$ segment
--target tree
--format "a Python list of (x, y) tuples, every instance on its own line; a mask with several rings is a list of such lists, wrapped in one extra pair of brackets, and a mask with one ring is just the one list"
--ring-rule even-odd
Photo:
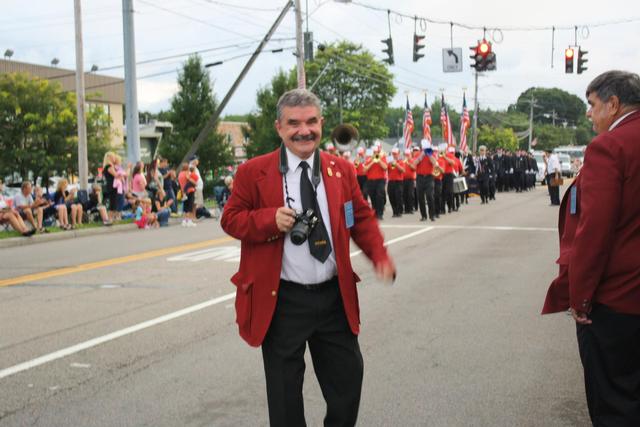
[(555, 122), (558, 124), (565, 121), (571, 126), (577, 125), (581, 118), (585, 117), (586, 109), (586, 105), (580, 98), (561, 89), (557, 88), (534, 88), (532, 87), (521, 93), (516, 102), (509, 107), (509, 111), (518, 111), (529, 115), (530, 111), (530, 102), (532, 95), (538, 105), (534, 110), (534, 122), (551, 124), (554, 120), (552, 116), (555, 111), (556, 117)]
[(511, 151), (517, 150), (519, 148), (517, 136), (515, 134), (512, 128), (499, 127), (495, 128), (485, 124), (479, 127), (478, 138), (478, 145), (485, 145), (489, 150), (493, 150), (500, 148)]
[[(178, 76), (179, 92), (172, 98), (170, 110), (164, 115), (173, 125), (173, 132), (161, 141), (159, 152), (162, 156), (167, 158), (172, 165), (177, 165), (188, 151), (197, 136), (217, 107), (217, 102), (213, 93), (212, 86), (208, 72), (204, 66), (201, 59), (197, 54), (188, 58)], [(229, 165), (233, 162), (232, 147), (224, 141), (223, 136), (213, 131), (205, 140), (198, 149), (198, 154), (200, 161), (200, 170), (203, 177), (208, 172)]]
[(249, 158), (272, 151), (280, 145), (281, 140), (275, 129), (275, 122), (277, 114), (276, 107), (279, 97), (287, 91), (297, 87), (297, 80), (295, 70), (287, 72), (281, 71), (273, 77), (269, 86), (259, 89), (257, 95), (257, 99), (258, 111), (248, 116), (247, 121), (250, 127), (244, 132), (249, 142), (246, 147), (247, 155)]
[[(59, 84), (36, 78), (24, 73), (0, 75), (0, 149), (3, 153), (0, 157), (0, 175), (18, 175), (26, 180), (30, 171), (35, 177), (42, 176), (47, 177), (53, 173), (64, 174), (77, 174), (77, 122), (75, 93), (71, 92), (64, 93)], [(90, 170), (95, 172), (109, 146), (110, 134), (110, 118), (102, 109), (92, 108), (87, 114), (88, 153)]]
[(314, 60), (305, 64), (307, 80), (310, 86), (318, 80), (313, 90), (322, 101), (324, 121), (323, 135), (329, 135), (335, 126), (341, 123), (350, 123), (358, 129), (360, 139), (369, 143), (375, 139), (387, 136), (389, 129), (384, 120), (388, 105), (396, 91), (393, 81), (393, 76), (388, 69), (387, 65), (376, 60), (373, 55), (361, 46), (345, 41), (335, 44), (327, 45), (323, 50), (319, 50)]

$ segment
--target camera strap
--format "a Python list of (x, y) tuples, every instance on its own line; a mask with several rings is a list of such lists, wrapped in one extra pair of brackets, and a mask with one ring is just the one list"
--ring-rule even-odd
[[(286, 176), (289, 170), (288, 163), (287, 152), (284, 143), (282, 143), (280, 149), (279, 169), (280, 173), (284, 176), (286, 197), (287, 204), (289, 208), (291, 208), (290, 201), (293, 200), (289, 195), (288, 188), (288, 184)], [(313, 186), (314, 192), (315, 194), (318, 186), (321, 180), (320, 173), (320, 151), (317, 147), (314, 154), (314, 159), (312, 167), (312, 173), (311, 182)]]

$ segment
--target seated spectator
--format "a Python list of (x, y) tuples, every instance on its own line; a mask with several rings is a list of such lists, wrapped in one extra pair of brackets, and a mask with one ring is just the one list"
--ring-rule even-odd
[(153, 202), (153, 212), (156, 213), (159, 224), (161, 227), (168, 226), (168, 222), (171, 212), (171, 208), (173, 205), (173, 200), (166, 194), (161, 187), (156, 193), (155, 198)]
[(153, 226), (157, 227), (158, 225), (156, 216), (151, 212), (151, 199), (147, 198), (135, 201), (135, 215), (134, 222), (138, 227), (140, 229), (148, 229)]
[[(82, 219), (83, 209), (81, 204), (75, 202), (75, 189), (68, 191), (68, 180), (62, 177), (58, 182), (57, 189), (54, 195), (54, 204), (58, 213), (58, 219), (60, 223), (60, 227), (64, 230), (75, 229), (77, 225), (82, 223)], [(69, 224), (68, 215), (71, 214), (71, 224)]]
[(110, 226), (113, 224), (109, 219), (106, 206), (103, 204), (102, 189), (101, 184), (92, 184), (92, 191), (89, 195), (89, 200), (87, 206), (87, 211), (90, 215), (93, 214), (93, 215), (98, 214), (104, 226)]
[[(56, 210), (47, 194), (44, 194), (42, 187), (36, 185), (35, 190), (35, 198), (34, 203), (39, 207), (43, 207), (43, 225), (46, 223), (55, 223)], [(49, 232), (46, 229), (45, 227), (45, 232)], [(53, 218), (53, 220), (49, 219)]]
[(11, 206), (12, 200), (10, 199), (5, 199), (3, 192), (3, 183), (0, 179), (0, 225), (8, 224), (16, 231), (27, 237), (31, 236), (36, 233), (36, 229), (29, 230), (20, 216)]
[(39, 232), (46, 232), (43, 226), (44, 207), (35, 205), (35, 201), (32, 195), (32, 184), (28, 181), (24, 181), (21, 186), (21, 192), (14, 196), (13, 206), (24, 221), (25, 219), (27, 221), (33, 226), (31, 227)]

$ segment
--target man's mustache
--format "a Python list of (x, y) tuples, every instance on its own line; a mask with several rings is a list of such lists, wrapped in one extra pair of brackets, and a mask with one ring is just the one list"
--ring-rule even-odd
[(310, 135), (297, 135), (293, 137), (292, 138), (293, 141), (313, 141), (316, 139), (316, 135), (313, 133), (308, 134)]

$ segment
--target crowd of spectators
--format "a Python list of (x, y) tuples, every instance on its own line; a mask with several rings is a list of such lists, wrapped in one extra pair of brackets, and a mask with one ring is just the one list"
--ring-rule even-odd
[[(102, 174), (87, 190), (79, 190), (65, 178), (60, 178), (55, 184), (55, 191), (33, 185), (28, 181), (23, 181), (20, 192), (11, 198), (3, 195), (3, 184), (0, 179), (0, 225), (7, 229), (11, 228), (28, 237), (36, 233), (48, 233), (51, 227), (58, 227), (63, 231), (76, 229), (83, 223), (94, 222), (109, 226), (124, 219), (131, 219), (140, 229), (147, 229), (168, 226), (170, 217), (182, 217), (181, 226), (196, 227), (196, 218), (212, 216), (204, 204), (203, 190), (204, 183), (198, 167), (199, 163), (197, 156), (193, 156), (188, 163), (181, 164), (178, 173), (169, 166), (168, 160), (160, 157), (147, 164), (140, 162), (123, 166), (122, 158), (116, 152), (108, 152), (104, 155)], [(232, 178), (228, 176), (222, 191), (214, 191), (219, 210), (223, 208), (232, 187)]]

